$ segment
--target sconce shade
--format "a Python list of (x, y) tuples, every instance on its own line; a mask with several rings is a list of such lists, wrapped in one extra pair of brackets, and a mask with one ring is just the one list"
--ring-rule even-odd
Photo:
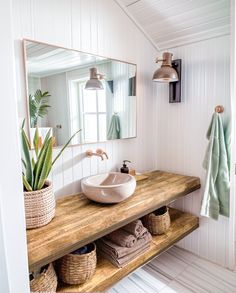
[(161, 60), (156, 59), (158, 60), (155, 62), (163, 61), (161, 68), (157, 69), (154, 73), (153, 77), (153, 81), (168, 83), (171, 82), (175, 82), (179, 80), (178, 75), (176, 71), (172, 66), (172, 58), (173, 54), (171, 53), (166, 52), (164, 53), (163, 54), (163, 59)]
[(85, 89), (88, 90), (100, 90), (104, 89), (102, 82), (98, 79), (101, 78), (101, 75), (97, 73), (97, 68), (93, 67), (95, 68), (90, 68), (90, 79), (86, 82)]
[(91, 79), (87, 81), (85, 87), (86, 90), (100, 90), (104, 89), (102, 84), (100, 80), (96, 79)]
[(163, 66), (161, 68), (157, 69), (154, 73), (153, 77), (153, 81), (162, 82), (173, 82), (178, 81), (178, 76), (176, 70), (171, 67)]

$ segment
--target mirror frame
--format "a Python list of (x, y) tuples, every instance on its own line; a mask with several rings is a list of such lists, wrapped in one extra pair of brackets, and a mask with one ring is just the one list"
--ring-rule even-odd
[[(136, 66), (135, 74), (136, 78), (135, 88), (136, 96), (136, 135), (132, 137), (123, 138), (119, 139), (115, 139), (102, 141), (91, 142), (85, 143), (73, 144), (69, 144), (68, 147), (87, 145), (93, 144), (104, 143), (112, 141), (118, 141), (137, 138), (138, 134), (138, 108), (137, 87), (137, 64), (131, 62), (104, 56), (92, 53), (74, 49), (60, 46), (53, 44), (48, 43), (30, 39), (26, 38), (24, 38), (23, 40), (22, 38), (23, 52), (24, 73), (25, 79), (25, 90), (26, 96), (25, 100), (27, 105), (26, 104), (27, 131), (28, 136), (30, 141), (32, 141), (31, 135), (30, 132), (30, 120), (29, 99), (29, 95), (28, 78), (27, 57), (27, 52), (26, 43), (28, 42), (32, 42), (36, 43), (50, 46), (63, 49), (82, 53), (91, 55), (97, 57), (105, 58), (116, 61)], [(62, 145), (60, 146), (53, 147), (53, 149), (59, 149), (63, 147)], [(33, 145), (32, 148), (33, 150)]]

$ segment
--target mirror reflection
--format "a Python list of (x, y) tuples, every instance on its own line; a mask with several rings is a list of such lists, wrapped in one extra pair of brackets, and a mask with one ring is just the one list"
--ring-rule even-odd
[(54, 146), (60, 146), (66, 143), (71, 136), (79, 129), (83, 130), (73, 139), (72, 144), (99, 142), (109, 140), (130, 138), (136, 136), (136, 65), (63, 48), (32, 41), (24, 41), (24, 45), (26, 58), (26, 69), (28, 89), (28, 101), (30, 133), (31, 140), (37, 126), (43, 143), (45, 134), (50, 130), (54, 141)]

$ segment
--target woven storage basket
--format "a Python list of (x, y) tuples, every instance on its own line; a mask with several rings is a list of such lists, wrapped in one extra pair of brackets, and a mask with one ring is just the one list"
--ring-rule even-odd
[(45, 270), (37, 277), (30, 281), (30, 289), (32, 293), (54, 293), (56, 292), (57, 284), (57, 277), (54, 269), (52, 264), (49, 264), (46, 270)]
[[(157, 210), (157, 211), (143, 217), (142, 221), (143, 221), (144, 226), (148, 229), (151, 234), (156, 235), (160, 235), (166, 233), (170, 226), (170, 218), (169, 211), (168, 207), (163, 207)], [(159, 213), (163, 213), (164, 214), (157, 214)]]
[(45, 182), (46, 187), (40, 190), (27, 192), (24, 192), (25, 211), (26, 219), (26, 225), (27, 229), (30, 229), (40, 227), (45, 225), (49, 223), (53, 218), (55, 214), (55, 199), (53, 191), (52, 182), (48, 181)]
[(96, 267), (97, 261), (96, 251), (96, 247), (94, 243), (92, 243), (88, 245), (90, 247), (89, 251), (91, 252), (84, 254), (79, 255), (71, 253), (71, 254), (66, 255), (59, 260), (58, 263), (58, 268), (57, 266), (59, 278), (65, 283), (70, 284), (80, 284), (84, 283), (88, 280), (94, 275)]

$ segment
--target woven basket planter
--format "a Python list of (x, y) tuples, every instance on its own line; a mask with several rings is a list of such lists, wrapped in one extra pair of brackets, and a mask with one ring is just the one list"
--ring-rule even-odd
[(57, 277), (54, 269), (52, 264), (49, 264), (47, 268), (38, 276), (32, 280), (30, 282), (30, 289), (32, 293), (37, 293), (41, 292), (54, 293), (56, 292), (57, 284)]
[(170, 226), (171, 221), (170, 220), (169, 210), (168, 207), (165, 206), (148, 215), (144, 216), (142, 220), (144, 225), (149, 231), (152, 235), (160, 235), (166, 233)]
[(88, 245), (89, 249), (89, 252), (84, 254), (75, 254), (73, 253), (66, 255), (59, 260), (57, 264), (57, 268), (59, 277), (64, 283), (69, 284), (83, 284), (93, 276), (95, 272), (97, 261), (96, 251), (96, 247), (94, 243), (92, 243)]
[(45, 225), (49, 223), (53, 218), (55, 214), (55, 199), (53, 191), (52, 182), (48, 181), (45, 182), (46, 187), (40, 190), (27, 192), (24, 192), (25, 211), (26, 221), (26, 225), (27, 229), (37, 228)]

